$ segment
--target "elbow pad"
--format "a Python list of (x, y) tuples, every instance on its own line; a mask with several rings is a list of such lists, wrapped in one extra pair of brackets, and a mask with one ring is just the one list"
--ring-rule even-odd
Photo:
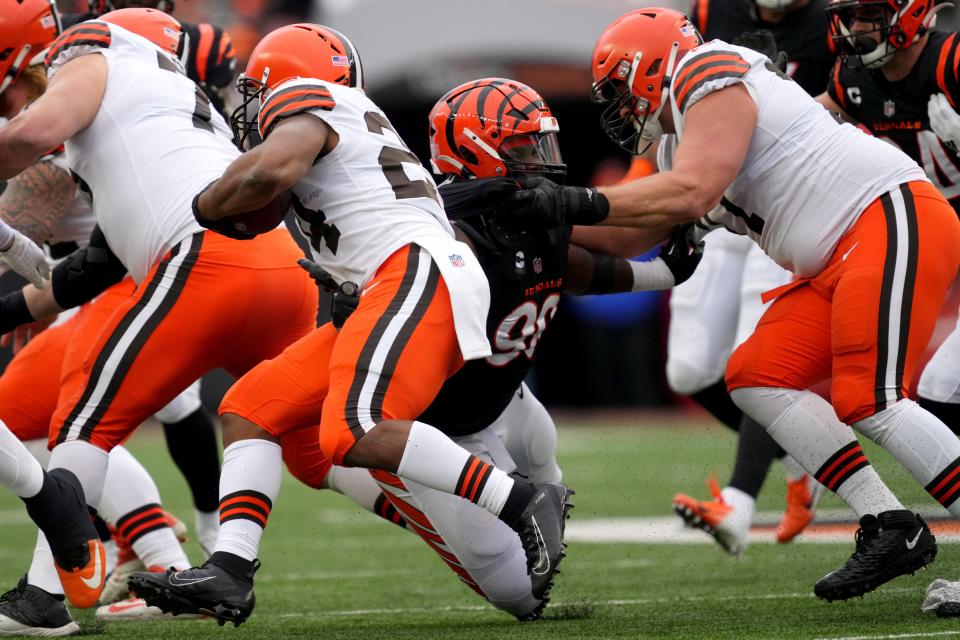
[(59, 306), (66, 309), (80, 305), (91, 300), (108, 288), (123, 279), (127, 272), (126, 268), (109, 248), (98, 227), (92, 235), (90, 244), (86, 247), (75, 251), (61, 263), (54, 268), (51, 279), (54, 298)]

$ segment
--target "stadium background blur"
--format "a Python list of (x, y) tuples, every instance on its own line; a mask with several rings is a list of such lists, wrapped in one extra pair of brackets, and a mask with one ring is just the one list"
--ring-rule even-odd
[[(487, 0), (481, 3), (416, 0), (177, 0), (175, 16), (187, 22), (212, 22), (225, 28), (231, 35), (238, 58), (237, 74), (242, 71), (247, 57), (262, 35), (284, 24), (305, 21), (327, 24), (350, 36), (363, 58), (367, 92), (387, 113), (399, 133), (426, 166), (428, 162), (427, 115), (438, 97), (463, 81), (490, 76), (509, 77), (531, 85), (545, 97), (561, 124), (560, 141), (570, 184), (609, 184), (624, 178), (631, 160), (602, 133), (599, 126), (600, 109), (589, 102), (590, 75), (588, 61), (595, 39), (607, 24), (626, 11), (656, 3), (621, 0)], [(541, 344), (529, 383), (547, 407), (644, 407), (689, 403), (669, 392), (664, 377), (669, 293), (641, 292), (608, 296), (567, 297)], [(204, 402), (213, 409), (230, 382), (224, 374), (211, 374), (204, 383)], [(954, 291), (932, 346), (948, 334), (955, 317), (960, 291)], [(941, 12), (938, 28), (955, 30), (960, 24), (955, 10)], [(86, 0), (59, 0), (61, 11), (85, 11)], [(686, 10), (688, 3), (666, 0), (660, 4)], [(15, 277), (7, 273), (0, 283), (11, 287)], [(228, 100), (237, 99), (230, 90)]]

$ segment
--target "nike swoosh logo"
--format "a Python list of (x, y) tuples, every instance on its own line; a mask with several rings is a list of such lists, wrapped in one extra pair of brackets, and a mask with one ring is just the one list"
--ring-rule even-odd
[(95, 548), (93, 551), (95, 557), (94, 566), (94, 573), (90, 578), (86, 578), (81, 575), (80, 577), (83, 583), (89, 588), (94, 590), (100, 588), (103, 582), (101, 562), (101, 555)]
[(922, 531), (922, 527), (917, 533), (912, 540), (906, 540), (906, 549), (910, 550), (914, 549), (921, 535), (923, 530)]
[(851, 252), (859, 245), (859, 241), (858, 241), (848, 250), (842, 255), (841, 261), (845, 261)]
[(542, 536), (541, 531), (535, 517), (530, 517), (534, 528), (539, 556), (537, 563), (532, 567), (531, 572), (536, 575), (545, 575), (550, 569), (550, 562), (545, 543)]
[(178, 577), (178, 573), (174, 573), (169, 576), (169, 581), (171, 585), (178, 586), (186, 586), (199, 583), (210, 580), (215, 578), (217, 576), (210, 576), (202, 578), (188, 578), (186, 579)]

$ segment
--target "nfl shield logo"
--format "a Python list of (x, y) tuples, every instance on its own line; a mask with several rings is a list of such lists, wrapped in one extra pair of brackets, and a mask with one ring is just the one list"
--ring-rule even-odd
[(532, 263), (533, 261), (533, 268), (536, 274), (540, 274), (542, 271), (542, 259), (539, 257), (534, 257)]
[(460, 268), (465, 266), (465, 262), (460, 254), (454, 254), (448, 256), (450, 262), (453, 267)]
[(883, 105), (883, 113), (885, 117), (890, 118), (894, 116), (896, 108), (894, 100), (886, 100)]

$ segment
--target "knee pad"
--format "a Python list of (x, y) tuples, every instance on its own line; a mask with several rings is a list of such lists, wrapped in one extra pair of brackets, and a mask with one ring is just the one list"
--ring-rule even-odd
[(666, 368), (666, 377), (668, 385), (674, 393), (684, 396), (690, 396), (710, 386), (718, 381), (720, 377), (712, 372), (676, 357), (668, 357)]

